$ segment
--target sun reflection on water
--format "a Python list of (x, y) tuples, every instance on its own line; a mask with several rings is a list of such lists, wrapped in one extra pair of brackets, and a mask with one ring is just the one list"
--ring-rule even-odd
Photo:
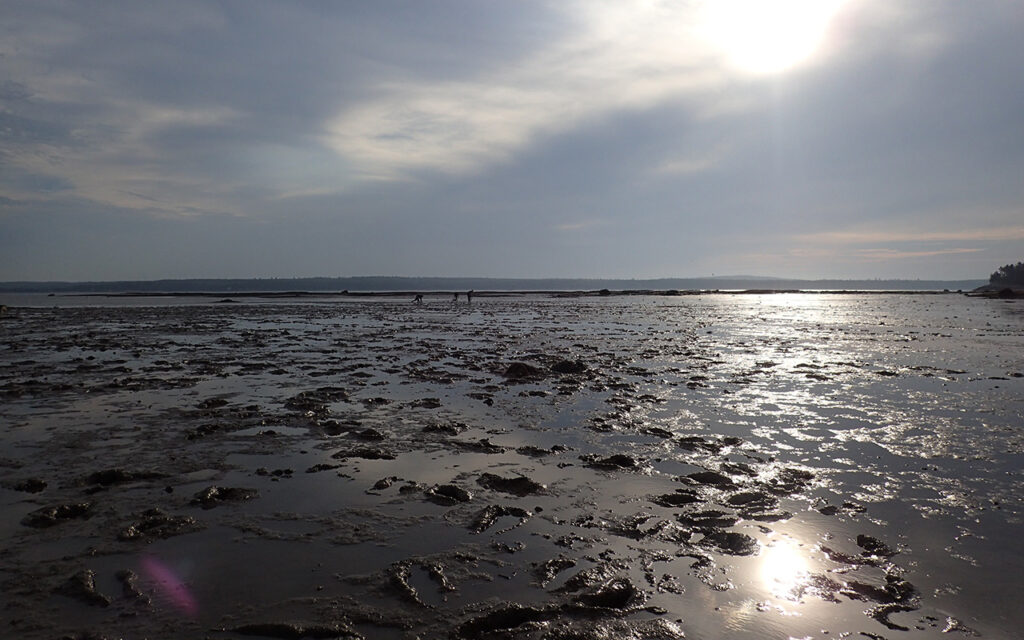
[(805, 553), (801, 546), (791, 541), (785, 541), (779, 540), (764, 548), (761, 555), (760, 576), (761, 582), (774, 596), (794, 601), (799, 600), (801, 594), (810, 574), (808, 561)]

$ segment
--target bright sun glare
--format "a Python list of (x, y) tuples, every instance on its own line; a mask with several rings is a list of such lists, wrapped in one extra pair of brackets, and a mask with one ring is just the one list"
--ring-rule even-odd
[(830, 23), (844, 0), (715, 0), (707, 4), (703, 30), (710, 42), (724, 54), (729, 64), (739, 70), (756, 74), (770, 74), (784, 72), (810, 59), (823, 43)]
[(766, 587), (777, 596), (792, 599), (802, 583), (807, 577), (809, 569), (807, 560), (804, 553), (792, 543), (784, 541), (779, 541), (763, 550), (761, 561), (761, 580)]

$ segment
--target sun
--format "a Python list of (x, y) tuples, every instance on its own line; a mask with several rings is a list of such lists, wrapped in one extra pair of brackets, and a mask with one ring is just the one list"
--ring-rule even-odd
[(785, 72), (810, 60), (821, 47), (826, 37), (829, 26), (844, 0), (715, 0), (705, 5), (702, 31), (714, 48), (718, 49), (730, 66), (742, 72), (761, 75)]

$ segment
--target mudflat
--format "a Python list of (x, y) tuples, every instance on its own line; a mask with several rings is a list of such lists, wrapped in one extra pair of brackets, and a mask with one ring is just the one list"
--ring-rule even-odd
[(1024, 306), (1019, 302), (951, 296), (804, 294), (605, 298), (501, 297), (417, 304), (389, 299), (11, 308), (0, 324), (0, 497), (1, 635), (23, 638), (677, 638), (1010, 637), (1024, 627), (1024, 543), (1021, 538), (1024, 453)]

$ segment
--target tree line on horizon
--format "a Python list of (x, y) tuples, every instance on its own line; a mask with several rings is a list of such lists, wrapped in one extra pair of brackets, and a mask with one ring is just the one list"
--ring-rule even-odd
[(1009, 285), (1013, 284), (1024, 285), (1024, 262), (1017, 262), (1019, 263), (1004, 265), (991, 274), (989, 282), (993, 285)]

